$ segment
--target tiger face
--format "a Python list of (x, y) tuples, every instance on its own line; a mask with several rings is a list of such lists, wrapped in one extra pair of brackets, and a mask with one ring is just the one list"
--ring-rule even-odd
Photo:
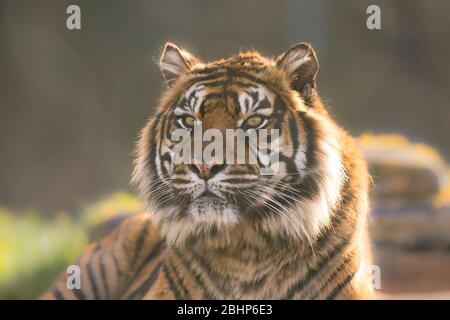
[[(189, 238), (223, 232), (245, 225), (274, 237), (312, 240), (329, 221), (329, 212), (336, 204), (344, 174), (342, 168), (337, 130), (318, 101), (315, 80), (318, 68), (317, 56), (311, 46), (301, 42), (275, 60), (266, 58), (255, 52), (248, 52), (210, 63), (204, 63), (189, 53), (169, 43), (165, 47), (159, 64), (168, 85), (155, 116), (151, 118), (141, 133), (133, 177), (150, 209), (160, 221), (163, 234), (170, 243), (184, 242)], [(184, 146), (193, 153), (183, 156), (184, 162), (176, 161), (180, 141), (174, 138), (174, 133), (181, 130), (187, 134)], [(213, 141), (217, 142), (218, 137), (224, 138), (206, 161), (203, 156)], [(243, 157), (239, 157), (235, 144), (244, 147)], [(240, 136), (229, 133), (244, 132), (243, 141), (237, 141)], [(256, 139), (252, 141), (249, 137), (252, 133)]]

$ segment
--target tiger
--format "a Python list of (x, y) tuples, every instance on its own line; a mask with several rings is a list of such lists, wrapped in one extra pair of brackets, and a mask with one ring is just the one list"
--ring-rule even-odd
[[(67, 285), (69, 274), (63, 273), (53, 286), (42, 295), (42, 299), (357, 299), (373, 299), (374, 291), (368, 271), (371, 261), (371, 247), (368, 231), (369, 191), (370, 179), (366, 163), (353, 138), (337, 124), (318, 95), (316, 78), (319, 70), (317, 54), (311, 44), (300, 42), (277, 57), (267, 57), (256, 51), (245, 51), (220, 60), (205, 62), (185, 49), (169, 42), (165, 45), (159, 63), (165, 82), (164, 92), (157, 107), (141, 132), (137, 141), (132, 181), (146, 205), (146, 211), (129, 217), (102, 239), (90, 245), (75, 263), (80, 269), (80, 287), (74, 289)], [(213, 129), (222, 133), (229, 129), (279, 130), (277, 171), (270, 174), (260, 174), (267, 164), (258, 154), (256, 163), (191, 162), (175, 164), (173, 155), (176, 144), (171, 134), (178, 129), (184, 129), (191, 135), (195, 123), (201, 123), (203, 130)]]

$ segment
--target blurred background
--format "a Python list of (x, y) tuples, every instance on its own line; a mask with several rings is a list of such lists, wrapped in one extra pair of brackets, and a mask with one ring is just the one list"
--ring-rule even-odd
[[(38, 1), (2, 0), (0, 4), (0, 298), (33, 298), (49, 284), (63, 268), (75, 258), (86, 244), (102, 234), (103, 227), (126, 215), (140, 210), (141, 206), (128, 185), (131, 170), (132, 152), (138, 132), (151, 114), (163, 89), (163, 83), (156, 63), (165, 42), (171, 41), (208, 60), (224, 57), (242, 50), (254, 48), (269, 56), (277, 56), (296, 42), (309, 41), (316, 48), (321, 66), (318, 81), (319, 92), (333, 114), (359, 141), (369, 162), (373, 178), (371, 231), (375, 246), (375, 263), (381, 267), (381, 296), (385, 298), (432, 297), (450, 298), (450, 191), (449, 184), (450, 134), (450, 83), (449, 0), (400, 0), (394, 1), (258, 0), (126, 1), (110, 0), (82, 1), (42, 0)], [(68, 30), (66, 9), (72, 3), (81, 7), (81, 30)], [(372, 3), (381, 7), (381, 30), (368, 30), (366, 9)]]

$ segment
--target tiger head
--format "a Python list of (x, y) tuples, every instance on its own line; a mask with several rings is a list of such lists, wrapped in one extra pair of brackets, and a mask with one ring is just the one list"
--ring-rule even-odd
[[(160, 67), (166, 81), (166, 88), (155, 114), (143, 129), (138, 143), (133, 179), (150, 209), (160, 222), (162, 233), (171, 244), (182, 243), (189, 239), (227, 232), (243, 225), (269, 236), (292, 240), (312, 240), (330, 220), (330, 211), (336, 206), (344, 175), (339, 138), (339, 129), (329, 117), (317, 95), (316, 82), (318, 63), (315, 52), (309, 44), (299, 43), (275, 59), (266, 58), (256, 52), (244, 52), (226, 59), (206, 63), (184, 50), (168, 42), (165, 47), (160, 60)], [(209, 144), (220, 135), (224, 136), (223, 148), (215, 149), (213, 153), (229, 153), (228, 146), (235, 143), (226, 139), (229, 130), (257, 133), (265, 131), (270, 142), (254, 151), (256, 161), (250, 162), (250, 142), (245, 139), (244, 144), (247, 148), (243, 161), (205, 160), (196, 156), (205, 152)], [(173, 134), (182, 130), (186, 132), (193, 155), (186, 157), (184, 162), (175, 161), (176, 149), (180, 144)], [(194, 137), (196, 129), (202, 138), (200, 146)], [(267, 154), (276, 155), (276, 163), (270, 162)], [(231, 159), (236, 160), (236, 151), (232, 151)], [(259, 135), (256, 141), (263, 141)]]

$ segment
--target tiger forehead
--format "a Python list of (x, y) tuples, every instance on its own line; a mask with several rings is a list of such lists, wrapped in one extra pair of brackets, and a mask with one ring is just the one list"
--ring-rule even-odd
[(255, 113), (266, 115), (270, 115), (274, 104), (275, 96), (273, 92), (263, 85), (239, 78), (237, 79), (222, 79), (220, 77), (206, 81), (201, 81), (192, 85), (184, 94), (180, 100), (178, 107), (175, 113), (178, 114), (187, 112), (196, 115), (204, 116), (207, 113), (219, 109), (223, 110), (240, 117)]

